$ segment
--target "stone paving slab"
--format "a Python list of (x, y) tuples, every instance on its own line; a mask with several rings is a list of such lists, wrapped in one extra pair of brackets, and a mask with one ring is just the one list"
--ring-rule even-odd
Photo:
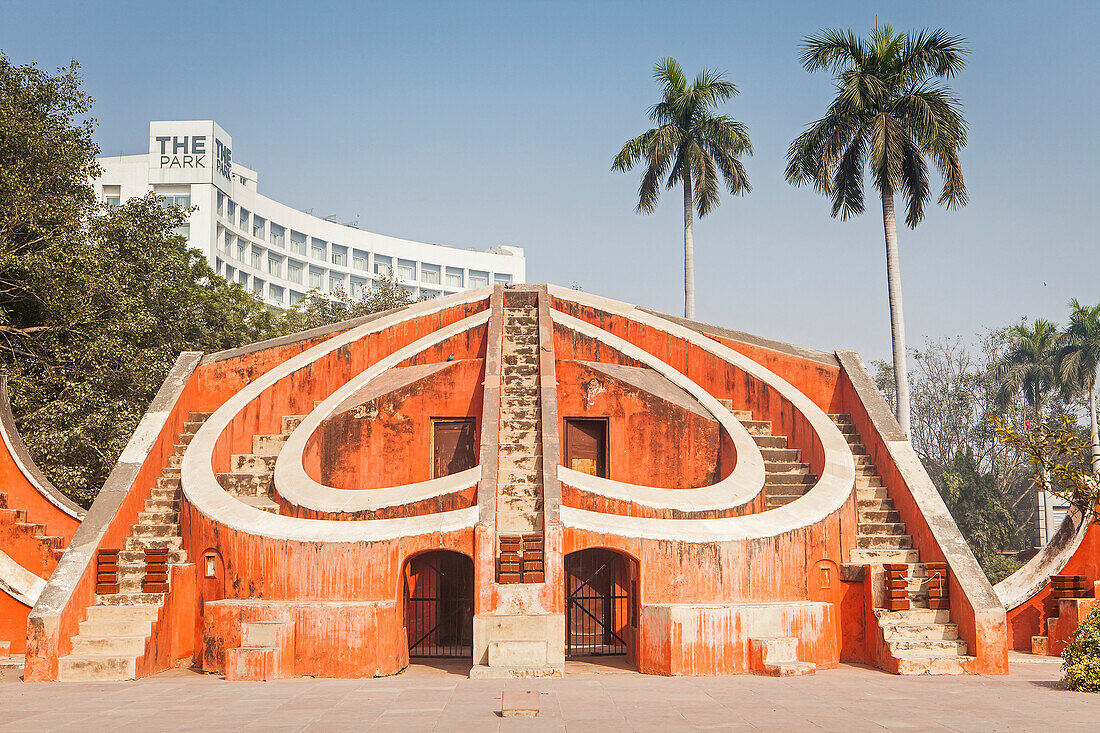
[[(977, 731), (1100, 731), (1100, 696), (1061, 690), (1059, 660), (1012, 655), (1009, 676), (899, 677), (861, 666), (846, 665), (811, 676), (779, 679), (746, 675), (722, 678), (666, 678), (639, 675), (621, 668), (569, 663), (564, 680), (469, 680), (468, 667), (455, 664), (414, 665), (401, 675), (380, 679), (348, 680), (299, 679), (260, 683), (226, 681), (189, 670), (174, 670), (134, 683), (21, 683), (13, 670), (0, 670), (0, 730), (21, 732), (90, 730), (123, 732), (217, 730), (272, 731), (468, 731), (474, 733), (642, 732), (677, 733), (681, 731), (934, 731), (942, 733)], [(502, 719), (499, 714), (503, 689), (538, 690), (541, 712), (537, 719)]]

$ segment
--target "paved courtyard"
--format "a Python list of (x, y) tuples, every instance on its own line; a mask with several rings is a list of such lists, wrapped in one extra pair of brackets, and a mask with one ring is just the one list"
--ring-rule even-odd
[[(898, 677), (850, 664), (807, 677), (780, 679), (751, 676), (720, 678), (664, 678), (643, 676), (608, 667), (570, 664), (566, 679), (537, 681), (469, 680), (461, 667), (414, 665), (398, 677), (364, 680), (299, 679), (266, 683), (233, 683), (187, 670), (176, 670), (134, 683), (20, 683), (10, 669), (0, 687), (0, 731), (167, 731), (200, 730), (343, 731), (591, 731), (602, 733), (625, 731), (810, 731), (1100, 731), (1100, 696), (1065, 692), (1056, 685), (1060, 674), (1058, 660), (1036, 662), (1015, 654), (1009, 677)], [(504, 687), (539, 690), (542, 712), (537, 719), (502, 719), (499, 715), (501, 692)]]

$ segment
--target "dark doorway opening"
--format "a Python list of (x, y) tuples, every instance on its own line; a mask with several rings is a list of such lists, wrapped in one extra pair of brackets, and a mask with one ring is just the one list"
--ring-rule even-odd
[(608, 478), (607, 451), (607, 420), (590, 418), (565, 418), (565, 465), (569, 468), (587, 474)]
[(404, 576), (404, 617), (410, 657), (472, 657), (474, 586), (474, 569), (472, 559), (460, 553), (440, 550), (416, 556), (407, 561)]
[(441, 418), (432, 420), (433, 428), (433, 454), (432, 477), (436, 478), (460, 472), (473, 467), (477, 464), (477, 435), (475, 418)]
[(567, 554), (564, 559), (566, 586), (566, 653), (568, 657), (615, 655), (627, 654), (632, 646), (637, 625), (637, 578), (636, 563), (631, 559), (615, 551), (599, 548), (594, 548)]

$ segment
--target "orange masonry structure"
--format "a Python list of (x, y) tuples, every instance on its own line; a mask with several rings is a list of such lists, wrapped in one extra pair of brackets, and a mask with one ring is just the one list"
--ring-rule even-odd
[(569, 289), (532, 285), (485, 288), (228, 352), (181, 356), (52, 576), (39, 592), (26, 624), (26, 680), (135, 679), (184, 662), (230, 679), (265, 680), (295, 676), (359, 677), (397, 674), (416, 656), (468, 659), (472, 677), (561, 677), (569, 658), (617, 654), (642, 673), (666, 675), (807, 674), (852, 660), (899, 674), (1006, 673), (1008, 641), (1005, 612), (855, 352), (822, 353), (664, 315)]

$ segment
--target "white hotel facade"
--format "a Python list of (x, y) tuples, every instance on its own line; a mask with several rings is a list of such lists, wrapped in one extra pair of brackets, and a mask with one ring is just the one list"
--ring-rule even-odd
[(413, 297), (433, 297), (492, 284), (525, 282), (525, 258), (521, 247), (502, 246), (484, 251), (417, 242), (376, 234), (300, 211), (258, 193), (258, 173), (232, 161), (232, 138), (213, 120), (200, 121), (151, 121), (147, 154), (99, 158), (103, 173), (94, 183), (97, 193), (110, 207), (152, 191), (165, 202), (197, 207), (181, 230), (193, 248), (201, 250), (216, 273), (252, 291), (270, 305), (285, 307), (295, 305), (312, 289), (332, 294), (341, 289), (355, 298), (361, 297), (373, 282), (392, 273)]

